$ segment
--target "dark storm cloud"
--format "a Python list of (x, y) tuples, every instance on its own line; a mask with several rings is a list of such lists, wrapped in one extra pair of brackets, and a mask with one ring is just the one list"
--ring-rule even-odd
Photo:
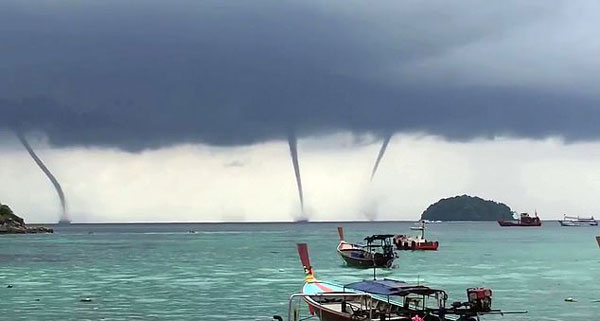
[[(367, 6), (359, 2), (213, 1), (114, 1), (92, 2), (68, 1), (42, 1), (31, 3), (4, 1), (0, 5), (0, 126), (43, 131), (54, 145), (101, 145), (136, 150), (186, 142), (202, 142), (219, 145), (249, 144), (270, 139), (284, 139), (292, 127), (299, 135), (340, 130), (382, 133), (405, 131), (423, 131), (455, 139), (467, 139), (505, 134), (538, 138), (557, 134), (568, 139), (596, 139), (600, 137), (598, 99), (593, 95), (545, 84), (543, 72), (523, 66), (523, 74), (529, 75), (527, 85), (522, 85), (520, 73), (506, 75), (502, 68), (489, 79), (514, 79), (515, 83), (465, 82), (460, 74), (454, 81), (426, 81), (449, 69), (440, 67), (421, 78), (405, 71), (432, 59), (443, 65), (448, 52), (482, 43), (505, 43), (517, 47), (524, 44), (509, 39), (522, 28), (530, 31), (539, 23), (570, 24), (561, 14), (562, 5), (531, 2), (525, 8), (518, 1), (484, 5), (476, 1), (450, 5), (445, 2), (385, 2)], [(575, 80), (587, 83), (595, 77), (591, 70)], [(531, 50), (521, 53), (525, 56), (538, 53)], [(541, 43), (540, 49), (555, 50)], [(489, 61), (501, 67), (502, 61)]]

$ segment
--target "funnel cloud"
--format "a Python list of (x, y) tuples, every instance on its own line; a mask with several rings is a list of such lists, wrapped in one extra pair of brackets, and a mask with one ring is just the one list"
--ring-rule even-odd
[(66, 201), (64, 193), (60, 184), (58, 181), (43, 162), (37, 155), (34, 151), (25, 137), (20, 131), (16, 131), (16, 135), (29, 154), (35, 162), (48, 178), (54, 187), (60, 200), (61, 210), (62, 208), (61, 216), (59, 222), (68, 222), (69, 218), (67, 212)]
[(392, 136), (391, 134), (386, 134), (383, 141), (374, 166), (371, 175), (370, 180), (372, 181), (379, 166), (380, 162), (384, 155)]
[(295, 176), (298, 190), (298, 194), (300, 203), (301, 211), (301, 218), (302, 220), (306, 219), (304, 209), (304, 200), (302, 184), (298, 159), (297, 142), (297, 138), (295, 133), (292, 129), (288, 133), (288, 142)]

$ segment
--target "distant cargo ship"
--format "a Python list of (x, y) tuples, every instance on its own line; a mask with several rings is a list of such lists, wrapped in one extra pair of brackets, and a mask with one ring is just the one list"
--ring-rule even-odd
[(593, 216), (588, 218), (582, 218), (578, 216), (576, 217), (564, 215), (563, 221), (562, 219), (558, 221), (561, 226), (577, 227), (582, 226), (598, 226), (598, 222), (595, 220)]
[(528, 213), (520, 213), (519, 219), (515, 220), (508, 221), (500, 220), (498, 222), (500, 226), (505, 227), (538, 227), (542, 225), (542, 223), (538, 216), (536, 211), (535, 217), (531, 217)]

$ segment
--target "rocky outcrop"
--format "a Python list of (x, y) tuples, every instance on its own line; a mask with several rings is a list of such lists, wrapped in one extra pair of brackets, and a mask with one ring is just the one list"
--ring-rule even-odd
[(0, 203), (0, 234), (18, 234), (41, 233), (53, 233), (53, 229), (41, 226), (37, 227), (30, 227), (26, 225), (23, 219), (13, 213), (13, 211), (6, 205)]

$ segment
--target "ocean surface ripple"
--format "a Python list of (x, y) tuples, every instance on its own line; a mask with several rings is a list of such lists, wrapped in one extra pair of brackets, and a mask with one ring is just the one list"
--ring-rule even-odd
[[(299, 290), (303, 281), (303, 273), (295, 248), (297, 242), (308, 242), (312, 262), (318, 278), (342, 283), (372, 277), (372, 271), (346, 268), (336, 254), (337, 236), (336, 225), (344, 226), (347, 240), (360, 241), (367, 235), (380, 233), (407, 234), (412, 223), (376, 223), (228, 224), (94, 224), (57, 227), (55, 235), (0, 235), (0, 320), (270, 320), (273, 314), (287, 315), (287, 297)], [(529, 310), (526, 315), (489, 316), (483, 320), (600, 320), (600, 251), (593, 236), (600, 234), (599, 228), (562, 228), (555, 222), (546, 222), (542, 228), (499, 228), (496, 223), (446, 223), (429, 225), (427, 238), (440, 240), (440, 251), (426, 253), (400, 252), (393, 269), (380, 271), (379, 276), (423, 283), (447, 290), (451, 301), (465, 300), (466, 287), (483, 286), (494, 289), (493, 306), (505, 310)], [(577, 302), (564, 302), (567, 297), (573, 297)]]

